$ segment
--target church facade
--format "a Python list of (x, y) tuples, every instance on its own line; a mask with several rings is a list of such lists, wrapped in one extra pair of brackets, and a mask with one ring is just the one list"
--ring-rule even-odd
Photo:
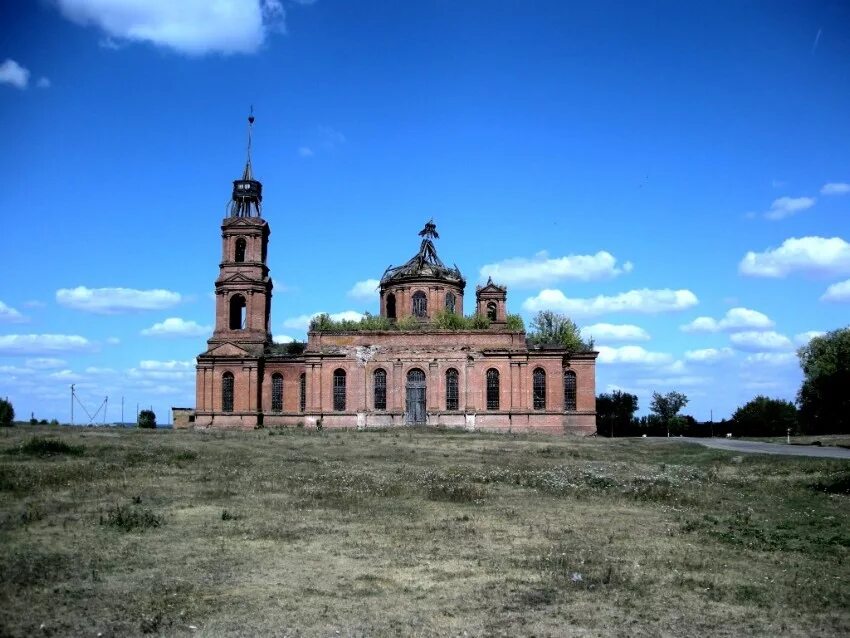
[(462, 316), (466, 283), (458, 268), (445, 266), (436, 252), (437, 226), (429, 222), (422, 231), (419, 250), (406, 264), (386, 270), (379, 285), (380, 329), (313, 323), (306, 344), (274, 344), (270, 324), (273, 285), (267, 264), (270, 227), (261, 214), (262, 184), (253, 178), (250, 157), (241, 179), (235, 181), (229, 215), (222, 221), (222, 257), (215, 285), (215, 328), (204, 352), (197, 357), (196, 406), (190, 428), (245, 428), (287, 426), (335, 428), (387, 428), (403, 426), (442, 426), (471, 429), (588, 434), (595, 432), (595, 352), (571, 353), (559, 346), (529, 346), (525, 332), (509, 324), (506, 288), (490, 281), (475, 290), (474, 310), (482, 319), (476, 328), (438, 329), (434, 321), (450, 312)]

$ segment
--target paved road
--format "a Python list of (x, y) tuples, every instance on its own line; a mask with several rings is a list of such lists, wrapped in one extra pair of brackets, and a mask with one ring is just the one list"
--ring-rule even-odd
[(696, 438), (686, 437), (660, 438), (651, 437), (655, 440), (697, 443), (708, 447), (735, 452), (800, 456), (826, 458), (850, 459), (850, 449), (835, 447), (824, 447), (804, 445), (792, 445), (749, 441), (733, 439), (717, 438)]

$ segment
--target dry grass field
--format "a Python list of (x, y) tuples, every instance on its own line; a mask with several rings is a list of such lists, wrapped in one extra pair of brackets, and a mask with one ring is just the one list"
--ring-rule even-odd
[(0, 431), (0, 634), (16, 636), (236, 635), (373, 636), (399, 635), (674, 636), (836, 636), (850, 633), (850, 462), (733, 454), (680, 443), (500, 435), (437, 431), (311, 432), (297, 429), (223, 433), (19, 427)]

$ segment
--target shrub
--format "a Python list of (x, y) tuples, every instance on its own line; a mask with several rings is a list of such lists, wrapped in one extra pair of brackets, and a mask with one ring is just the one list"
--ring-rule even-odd
[(521, 316), (517, 314), (508, 314), (506, 317), (506, 326), (508, 330), (515, 331), (525, 331), (525, 325), (523, 320)]
[(34, 437), (15, 450), (20, 453), (33, 456), (46, 457), (65, 454), (66, 455), (79, 456), (83, 454), (84, 450), (83, 446), (73, 446), (59, 440), (51, 438)]
[(148, 409), (140, 411), (138, 418), (138, 428), (156, 428), (156, 415), (152, 410)]
[(7, 399), (0, 399), (0, 426), (9, 427), (13, 425), (15, 416), (14, 409), (11, 402)]
[(123, 506), (119, 505), (107, 511), (106, 516), (100, 516), (100, 524), (115, 527), (126, 532), (137, 530), (143, 531), (147, 529), (159, 527), (162, 523), (161, 518), (148, 509), (129, 506)]

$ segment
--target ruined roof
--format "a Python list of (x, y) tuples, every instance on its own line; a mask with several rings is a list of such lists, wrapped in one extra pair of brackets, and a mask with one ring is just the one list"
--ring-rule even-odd
[(465, 280), (456, 265), (450, 268), (443, 263), (438, 256), (432, 239), (438, 239), (439, 235), (436, 230), (436, 226), (431, 219), (418, 234), (423, 238), (418, 252), (403, 265), (395, 267), (391, 266), (387, 268), (381, 279), (381, 285), (399, 281), (422, 278), (422, 277), (443, 279), (448, 281), (465, 284)]

